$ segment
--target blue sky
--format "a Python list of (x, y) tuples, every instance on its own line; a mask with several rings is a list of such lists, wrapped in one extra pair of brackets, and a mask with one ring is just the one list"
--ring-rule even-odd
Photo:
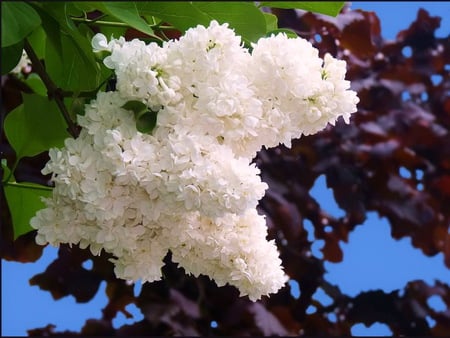
[[(386, 219), (378, 217), (377, 213), (370, 213), (367, 221), (350, 234), (349, 243), (343, 243), (344, 261), (338, 264), (326, 263), (326, 279), (340, 287), (342, 291), (350, 295), (355, 295), (360, 292), (380, 288), (388, 292), (397, 289), (402, 289), (409, 280), (422, 279), (430, 283), (437, 279), (450, 283), (450, 270), (445, 267), (442, 254), (430, 258), (425, 256), (418, 250), (412, 247), (409, 239), (395, 240), (390, 237), (390, 228)], [(50, 323), (57, 325), (56, 330), (72, 330), (79, 331), (87, 318), (101, 318), (101, 309), (107, 304), (104, 282), (94, 300), (86, 304), (77, 304), (72, 296), (54, 302), (49, 292), (42, 291), (36, 286), (30, 286), (28, 281), (32, 276), (43, 271), (52, 260), (56, 258), (56, 249), (47, 246), (41, 259), (35, 263), (21, 263), (2, 261), (2, 336), (25, 336), (27, 329), (42, 327)], [(385, 39), (392, 40), (399, 31), (406, 28), (416, 17), (418, 8), (425, 8), (432, 15), (442, 16), (441, 27), (436, 34), (440, 37), (448, 36), (450, 32), (450, 2), (424, 2), (352, 2), (351, 8), (375, 11), (381, 20), (382, 34)], [(342, 215), (342, 211), (334, 202), (331, 191), (326, 188), (324, 177), (318, 177), (312, 193), (325, 209), (332, 215)], [(352, 334), (360, 336), (381, 335), (391, 335), (389, 328), (382, 324), (375, 324), (368, 328), (361, 324), (352, 326)], [(136, 307), (130, 306), (129, 310), (137, 317), (128, 321), (120, 314), (114, 322), (116, 327), (142, 319), (142, 315)], [(320, 289), (314, 297), (326, 305), (327, 297)], [(320, 256), (321, 243), (317, 242), (313, 247), (313, 252)], [(442, 302), (431, 300), (431, 305), (438, 310), (442, 308)], [(139, 292), (138, 284), (135, 293)]]

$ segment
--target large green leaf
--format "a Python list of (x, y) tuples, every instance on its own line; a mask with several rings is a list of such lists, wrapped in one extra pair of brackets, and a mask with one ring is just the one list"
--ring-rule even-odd
[(260, 5), (262, 7), (268, 7), (290, 9), (300, 9), (308, 11), (313, 12), (319, 13), (331, 16), (337, 16), (344, 5), (344, 1), (333, 2), (329, 1), (299, 2), (301, 1), (295, 2), (274, 1), (272, 2), (261, 2)]
[(251, 2), (233, 2), (223, 1), (213, 2), (207, 1), (203, 2), (192, 2), (193, 6), (208, 16), (211, 20), (215, 19), (220, 23), (229, 23), (230, 28), (234, 28), (236, 34), (241, 36), (246, 42), (255, 42), (266, 33), (266, 20), (262, 12)]
[(51, 78), (57, 86), (65, 90), (77, 92), (82, 91), (88, 91), (96, 89), (106, 77), (105, 73), (96, 60), (91, 45), (92, 31), (86, 32), (85, 25), (75, 26), (69, 15), (73, 10), (74, 6), (69, 3), (34, 3), (42, 18), (43, 22), (43, 26), (47, 34), (46, 51), (45, 50), (46, 62), (46, 69)]
[(264, 12), (263, 14), (266, 21), (266, 32), (274, 31), (274, 30), (278, 29), (278, 19), (276, 15), (270, 13), (266, 13)]
[(95, 89), (97, 86), (97, 70), (94, 64), (86, 60), (81, 54), (79, 50), (71, 38), (65, 35), (61, 35), (61, 55), (59, 54), (57, 49), (53, 48), (53, 43), (48, 43), (46, 47), (46, 71), (57, 86), (66, 90), (79, 91), (83, 90), (87, 91)]
[[(38, 49), (43, 48), (42, 57), (45, 58), (45, 52), (46, 48), (50, 45), (52, 49), (56, 52), (62, 57), (61, 32), (60, 26), (58, 22), (42, 8), (36, 5), (36, 10), (39, 14), (42, 20), (42, 27), (46, 36), (43, 47), (40, 46)], [(33, 35), (29, 39), (30, 44), (34, 42)], [(32, 44), (33, 49), (37, 47), (33, 44)]]
[(4, 185), (5, 194), (9, 209), (11, 214), (14, 232), (14, 240), (21, 235), (33, 230), (33, 229), (30, 225), (30, 219), (35, 215), (37, 211), (45, 207), (45, 205), (41, 200), (42, 197), (50, 197), (52, 193), (51, 188), (32, 183), (23, 183), (9, 182)]
[(269, 32), (265, 35), (268, 37), (269, 37), (273, 35), (277, 35), (281, 33), (283, 33), (289, 38), (298, 38), (298, 34), (294, 31), (290, 29), (285, 28), (281, 28)]
[(19, 183), (11, 181), (11, 172), (7, 165), (6, 159), (1, 159), (1, 165), (3, 170), (4, 176), (2, 180), (6, 199), (11, 215), (13, 227), (14, 239), (15, 239), (21, 235), (33, 230), (29, 221), (35, 214), (39, 210), (46, 206), (44, 204), (41, 200), (41, 197), (50, 197), (52, 188), (31, 183)]
[[(100, 84), (105, 84), (107, 79), (110, 78), (113, 73), (113, 71), (105, 66), (103, 62), (103, 58), (98, 58), (98, 56), (93, 52), (91, 42), (94, 34), (87, 24), (82, 23), (78, 26), (78, 30), (85, 39), (89, 44), (89, 48), (88, 53), (92, 56), (95, 61), (94, 67), (96, 71), (92, 77), (95, 77), (95, 81), (92, 85), (84, 87), (83, 91), (90, 91), (97, 90), (98, 92)], [(116, 37), (123, 36), (124, 34), (119, 35), (113, 35)]]
[[(84, 46), (79, 45), (72, 37), (65, 34), (61, 34), (56, 44), (60, 44), (61, 50), (54, 48), (55, 42), (49, 40), (46, 46), (46, 69), (50, 77), (57, 86), (66, 90), (75, 92), (86, 91), (91, 91), (97, 89), (102, 82), (112, 74), (110, 70), (103, 66), (96, 60), (89, 41), (92, 34), (86, 25), (81, 24), (78, 29), (78, 34), (82, 37)], [(87, 58), (85, 50), (89, 50), (89, 58)]]
[(210, 17), (194, 6), (192, 2), (166, 1), (143, 1), (141, 2), (136, 2), (138, 12), (142, 15), (150, 15), (155, 16), (172, 25), (183, 32), (192, 27), (194, 27), (200, 24), (207, 26), (210, 21)]
[(30, 73), (25, 80), (23, 80), (27, 85), (29, 87), (33, 90), (33, 92), (42, 96), (47, 97), (47, 89), (44, 84), (41, 78), (35, 73)]
[(85, 16), (86, 12), (81, 8), (77, 4), (80, 2), (76, 2), (68, 1), (67, 3), (66, 1), (65, 12), (66, 16), (69, 17), (69, 16), (74, 17), (80, 17)]
[(17, 65), (21, 58), (24, 44), (22, 40), (19, 43), (5, 47), (1, 47), (1, 74), (3, 75), (8, 73)]
[(47, 36), (45, 31), (42, 26), (41, 26), (36, 29), (27, 37), (27, 41), (29, 42), (33, 49), (39, 59), (44, 59), (45, 57), (45, 48)]
[(183, 32), (190, 28), (200, 24), (205, 26), (209, 25), (210, 21), (216, 20), (220, 23), (229, 23), (230, 27), (235, 29), (236, 34), (240, 35), (246, 42), (255, 41), (266, 34), (266, 21), (261, 11), (251, 2), (209, 2), (152, 2), (136, 2), (137, 8), (141, 15), (153, 15), (172, 25)]
[(136, 6), (135, 2), (117, 2), (103, 2), (100, 8), (103, 12), (108, 14), (118, 19), (127, 24), (131, 27), (135, 29), (150, 35), (153, 35), (153, 31), (149, 25), (141, 18)]
[(85, 13), (94, 12), (92, 11), (98, 10), (98, 4), (94, 2), (84, 1), (75, 1), (77, 2), (73, 2), (73, 5), (81, 11)]
[(47, 150), (52, 147), (60, 147), (64, 144), (64, 139), (70, 136), (66, 130), (66, 125), (64, 120), (54, 101), (49, 101), (48, 98), (35, 94), (23, 94), (23, 103), (7, 115), (4, 122), (5, 133), (19, 160), (23, 156), (33, 156)]
[(41, 19), (34, 9), (26, 3), (17, 1), (18, 2), (1, 2), (1, 46), (4, 47), (14, 45), (18, 43), (28, 36), (31, 32), (41, 24)]

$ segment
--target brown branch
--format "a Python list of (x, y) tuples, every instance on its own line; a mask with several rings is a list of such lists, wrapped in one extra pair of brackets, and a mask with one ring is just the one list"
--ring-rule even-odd
[(24, 43), (24, 48), (26, 52), (32, 63), (33, 68), (42, 80), (47, 89), (47, 95), (50, 100), (54, 99), (66, 122), (68, 126), (67, 130), (74, 138), (78, 137), (79, 133), (79, 129), (70, 117), (69, 113), (64, 103), (64, 98), (63, 91), (55, 85), (49, 76), (45, 69), (43, 65), (37, 56), (29, 42), (25, 38)]

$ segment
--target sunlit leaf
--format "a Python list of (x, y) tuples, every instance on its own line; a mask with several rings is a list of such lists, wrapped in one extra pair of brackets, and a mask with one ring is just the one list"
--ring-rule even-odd
[(49, 101), (48, 98), (35, 94), (23, 94), (23, 103), (7, 115), (4, 122), (5, 133), (18, 158), (26, 156), (33, 156), (47, 150), (52, 147), (59, 147), (63, 145), (64, 139), (70, 136), (66, 130), (66, 125), (64, 120), (54, 101)]
[(136, 6), (139, 14), (156, 16), (163, 21), (169, 23), (178, 29), (183, 32), (197, 25), (208, 25), (210, 20), (208, 16), (193, 6), (192, 2), (176, 1), (171, 2), (161, 1), (137, 1)]
[(282, 33), (287, 34), (285, 35), (289, 38), (296, 38), (298, 37), (297, 33), (296, 33), (292, 30), (286, 28), (282, 28), (280, 29), (276, 29), (267, 33), (266, 36), (276, 35)]
[(278, 17), (270, 13), (266, 13), (264, 12), (263, 14), (266, 21), (266, 31), (269, 32), (278, 29)]
[(143, 1), (141, 2), (136, 2), (138, 12), (142, 15), (150, 15), (155, 16), (179, 29), (179, 30), (184, 31), (199, 24), (208, 25), (210, 21), (210, 17), (197, 8), (190, 2), (183, 2), (175, 1), (171, 2), (161, 1)]
[(192, 5), (208, 16), (211, 20), (215, 19), (220, 23), (228, 23), (230, 28), (234, 29), (236, 34), (239, 35), (248, 42), (255, 42), (266, 33), (266, 20), (262, 12), (251, 2), (223, 2), (225, 1), (215, 2), (206, 1), (204, 2), (193, 2)]
[(131, 27), (144, 33), (152, 35), (153, 31), (151, 28), (140, 16), (135, 3), (133, 2), (103, 2), (100, 8), (106, 13), (117, 18)]
[(324, 1), (304, 2), (293, 2), (276, 1), (272, 2), (261, 2), (259, 6), (264, 6), (268, 7), (290, 9), (299, 9), (308, 11), (327, 15), (332, 16), (337, 16), (344, 5), (345, 2), (341, 1), (337, 2)]
[(45, 204), (41, 201), (41, 197), (50, 197), (52, 192), (51, 188), (32, 183), (24, 183), (8, 182), (4, 187), (6, 198), (12, 219), (14, 232), (14, 238), (33, 230), (33, 229), (30, 225), (30, 219), (35, 215), (37, 211), (45, 207)]
[(181, 31), (185, 31), (200, 24), (207, 27), (212, 20), (216, 20), (220, 23), (228, 23), (230, 28), (234, 29), (237, 35), (240, 35), (246, 42), (254, 42), (265, 34), (267, 30), (266, 21), (262, 12), (251, 2), (155, 2), (137, 2), (136, 5), (138, 10), (141, 15), (153, 15), (172, 25)]

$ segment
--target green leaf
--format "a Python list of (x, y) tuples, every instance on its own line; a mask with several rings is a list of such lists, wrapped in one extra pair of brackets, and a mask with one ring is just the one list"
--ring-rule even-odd
[(137, 114), (141, 113), (147, 110), (148, 108), (145, 104), (140, 101), (134, 100), (133, 100), (125, 103), (122, 107), (124, 109), (133, 111), (136, 115)]
[(278, 29), (278, 19), (276, 15), (269, 13), (267, 13), (263, 12), (264, 17), (266, 22), (266, 32), (270, 32), (275, 30)]
[(280, 28), (282, 29), (278, 29), (268, 32), (266, 36), (269, 37), (272, 35), (276, 35), (281, 33), (285, 33), (288, 38), (298, 38), (298, 34), (294, 31), (286, 28)]
[(41, 19), (34, 9), (26, 3), (17, 1), (18, 2), (1, 2), (1, 46), (4, 47), (17, 44), (25, 38), (36, 28), (41, 24)]
[(223, 1), (219, 2), (152, 2), (137, 2), (136, 5), (138, 10), (141, 15), (152, 15), (158, 17), (163, 21), (171, 24), (178, 29), (183, 32), (192, 27), (199, 25), (209, 26), (209, 24), (212, 20), (216, 20), (220, 23), (229, 23), (229, 27), (235, 29), (236, 34), (241, 36), (246, 42), (255, 41), (266, 34), (266, 21), (261, 11), (251, 2), (227, 2)]
[(53, 3), (33, 3), (36, 5), (43, 22), (43, 26), (47, 34), (46, 55), (46, 69), (52, 79), (58, 87), (76, 92), (95, 90), (106, 78), (106, 71), (98, 64), (92, 51), (91, 42), (93, 32), (86, 30), (85, 25), (76, 26), (70, 18), (69, 14), (73, 8), (69, 4), (65, 3), (51, 2)]
[(5, 184), (4, 189), (6, 198), (9, 208), (11, 214), (14, 232), (14, 240), (21, 235), (32, 231), (33, 229), (30, 225), (30, 219), (35, 215), (37, 211), (45, 207), (45, 203), (41, 201), (41, 197), (50, 197), (52, 193), (51, 188), (32, 183), (22, 183), (10, 182)]
[(163, 21), (171, 24), (182, 32), (201, 24), (208, 27), (210, 21), (210, 17), (195, 7), (192, 2), (166, 1), (145, 1), (135, 3), (138, 11), (141, 15), (151, 15), (157, 17)]
[(261, 2), (259, 7), (268, 7), (290, 9), (299, 9), (317, 13), (328, 15), (334, 17), (338, 15), (345, 3), (344, 1), (335, 2), (327, 1), (302, 2), (287, 2), (279, 1), (281, 2), (274, 1), (272, 2)]
[(142, 112), (138, 114), (135, 114), (136, 122), (136, 127), (139, 132), (148, 134), (152, 132), (156, 125), (157, 119), (157, 113), (153, 111), (148, 111)]
[(47, 97), (47, 89), (44, 84), (41, 78), (35, 73), (31, 73), (24, 81), (34, 92), (35, 93), (41, 96)]
[(136, 121), (136, 126), (137, 130), (143, 133), (149, 133), (153, 130), (156, 125), (157, 119), (157, 112), (152, 111), (148, 109), (146, 105), (140, 101), (127, 101), (121, 108), (128, 110), (133, 111)]
[(64, 120), (55, 103), (47, 98), (36, 94), (23, 94), (23, 103), (7, 115), (4, 122), (4, 128), (6, 136), (16, 153), (18, 159), (27, 156), (33, 156), (47, 150), (52, 147), (61, 147), (64, 143), (64, 139), (70, 136), (66, 130), (66, 125)]
[[(106, 36), (109, 41), (112, 38), (118, 39), (121, 36), (125, 36), (125, 34), (128, 29), (127, 27), (119, 27), (103, 25), (99, 25), (100, 32)], [(108, 15), (101, 19), (110, 22), (121, 22), (116, 18)], [(105, 56), (111, 54), (108, 52), (102, 52), (105, 53), (102, 58), (101, 56), (100, 58), (101, 53), (95, 53), (97, 58), (103, 60)]]
[(58, 87), (74, 91), (87, 91), (96, 89), (100, 82), (99, 77), (100, 70), (95, 61), (93, 62), (84, 57), (79, 45), (69, 36), (62, 34), (60, 37), (61, 53), (55, 48), (53, 43), (49, 42), (46, 47), (46, 69), (50, 77)]
[[(39, 14), (42, 20), (42, 27), (44, 31), (46, 36), (45, 43), (43, 47), (45, 49), (42, 51), (44, 59), (46, 56), (46, 49), (50, 46), (53, 50), (53, 52), (57, 53), (61, 58), (62, 56), (61, 33), (60, 26), (58, 22), (43, 9), (39, 7), (36, 7), (36, 10)], [(35, 44), (31, 46), (35, 49)]]
[(11, 214), (14, 236), (14, 240), (21, 235), (33, 230), (29, 222), (38, 210), (42, 209), (45, 205), (41, 200), (42, 197), (50, 197), (52, 192), (52, 188), (32, 183), (19, 183), (8, 180), (12, 177), (6, 159), (1, 159), (1, 165), (5, 176), (2, 179), (6, 200)]
[(11, 176), (11, 171), (7, 165), (7, 160), (4, 158), (0, 160), (1, 165), (4, 174), (2, 178), (2, 182), (7, 182)]
[(266, 27), (266, 20), (262, 12), (251, 2), (232, 2), (224, 1), (212, 2), (208, 1), (200, 2), (192, 2), (193, 6), (207, 15), (211, 20), (215, 19), (220, 23), (229, 23), (229, 27), (234, 29), (236, 34), (241, 36), (246, 42), (255, 42), (260, 38), (264, 36), (267, 30)]
[(46, 40), (47, 38), (46, 33), (42, 26), (40, 26), (30, 34), (27, 39), (39, 59), (44, 59), (45, 57), (45, 52)]
[(2, 47), (1, 52), (1, 74), (3, 75), (9, 73), (19, 62), (21, 58), (24, 44), (22, 40), (19, 43), (5, 47)]
[(66, 11), (66, 16), (76, 17), (80, 17), (84, 16), (85, 12), (80, 6), (78, 6), (76, 2), (67, 2)]
[(114, 17), (127, 24), (131, 27), (135, 29), (150, 35), (153, 35), (154, 33), (150, 26), (141, 18), (136, 6), (135, 2), (103, 2), (100, 8), (103, 12), (108, 14)]
[(85, 113), (85, 106), (88, 100), (89, 102), (90, 100), (90, 99), (83, 97), (76, 97), (71, 100), (70, 104), (67, 105), (72, 116), (73, 115), (84, 115)]
[(96, 7), (95, 3), (86, 1), (75, 1), (77, 2), (73, 2), (73, 5), (81, 11), (85, 13), (94, 12), (92, 11), (98, 10), (97, 5)]

